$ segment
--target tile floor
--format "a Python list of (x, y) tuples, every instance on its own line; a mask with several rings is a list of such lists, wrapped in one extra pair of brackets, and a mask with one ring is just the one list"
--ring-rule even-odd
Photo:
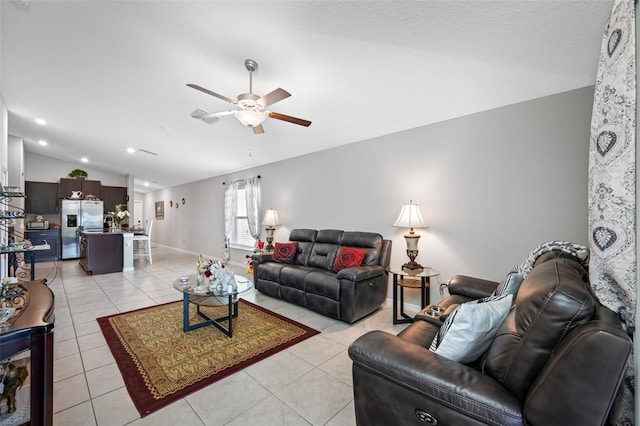
[[(351, 341), (370, 330), (381, 329), (395, 334), (404, 327), (392, 325), (390, 307), (384, 307), (376, 313), (352, 325), (331, 319), (308, 310), (261, 294), (253, 290), (242, 294), (243, 298), (319, 330), (320, 334), (270, 357), (188, 396), (142, 419), (132, 403), (118, 369), (96, 321), (99, 317), (181, 299), (181, 294), (172, 288), (172, 282), (180, 276), (193, 273), (197, 255), (159, 246), (153, 248), (154, 265), (150, 265), (143, 259), (136, 261), (134, 272), (88, 276), (79, 266), (77, 261), (63, 261), (37, 264), (38, 277), (48, 276), (49, 285), (56, 296), (54, 340), (54, 425), (110, 426), (125, 425), (284, 425), (355, 425), (352, 385), (351, 363), (346, 350)], [(234, 271), (242, 275), (246, 272), (241, 266)]]

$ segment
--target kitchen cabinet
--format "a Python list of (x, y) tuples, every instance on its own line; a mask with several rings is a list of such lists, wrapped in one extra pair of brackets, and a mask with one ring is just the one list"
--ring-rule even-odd
[(61, 234), (59, 230), (33, 230), (25, 232), (25, 239), (29, 240), (34, 245), (40, 245), (45, 241), (49, 244), (50, 248), (49, 250), (41, 250), (35, 251), (35, 262), (41, 262), (56, 261), (60, 259), (60, 240)]
[(102, 199), (101, 188), (101, 182), (96, 180), (68, 178), (60, 178), (60, 198), (70, 198), (72, 191), (81, 191), (84, 197), (92, 195), (98, 198)]
[(82, 232), (80, 246), (80, 265), (85, 271), (95, 275), (108, 273), (119, 272), (123, 271), (123, 233), (117, 233)]
[(128, 200), (127, 191), (127, 187), (102, 186), (102, 196), (104, 212), (105, 214), (111, 211), (115, 211), (115, 206), (118, 204), (126, 204)]
[(25, 181), (25, 188), (26, 199), (25, 204), (25, 210), (27, 214), (57, 214), (59, 211), (59, 184), (47, 182)]

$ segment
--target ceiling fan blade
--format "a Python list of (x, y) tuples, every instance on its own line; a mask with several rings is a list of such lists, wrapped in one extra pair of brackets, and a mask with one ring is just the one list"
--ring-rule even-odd
[(262, 125), (263, 124), (258, 124), (260, 125), (254, 126), (252, 127), (254, 134), (262, 134), (264, 133), (264, 129)]
[(237, 103), (236, 102), (222, 95), (218, 94), (200, 86), (193, 84), (187, 84), (186, 86), (193, 88), (202, 92), (218, 98), (229, 103), (233, 104)]
[(272, 118), (296, 124), (303, 126), (308, 127), (310, 126), (312, 122), (307, 120), (302, 119), (274, 112), (269, 112), (268, 114), (270, 118)]
[(263, 107), (265, 107), (273, 104), (287, 98), (291, 96), (291, 94), (285, 90), (280, 88), (278, 88), (273, 91), (257, 100), (256, 102)]

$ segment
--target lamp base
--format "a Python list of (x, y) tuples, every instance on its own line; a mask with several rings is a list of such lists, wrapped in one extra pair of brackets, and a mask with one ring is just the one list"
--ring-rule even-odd
[(424, 267), (413, 260), (410, 261), (402, 265), (402, 270), (408, 273), (414, 273), (418, 274), (424, 271)]
[(266, 251), (270, 252), (274, 251), (275, 247), (273, 245), (275, 227), (267, 227), (265, 228), (266, 232), (266, 240), (267, 244), (265, 248)]

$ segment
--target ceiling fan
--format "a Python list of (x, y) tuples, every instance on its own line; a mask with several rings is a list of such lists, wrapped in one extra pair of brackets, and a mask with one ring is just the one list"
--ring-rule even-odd
[(218, 121), (221, 117), (233, 114), (243, 124), (252, 128), (255, 134), (259, 134), (264, 133), (262, 122), (268, 117), (296, 124), (307, 127), (311, 125), (311, 121), (306, 120), (291, 116), (265, 110), (265, 108), (292, 95), (284, 89), (278, 88), (267, 94), (261, 97), (252, 93), (252, 73), (258, 69), (258, 63), (251, 59), (246, 59), (244, 63), (246, 68), (250, 72), (249, 92), (238, 95), (235, 101), (231, 99), (195, 84), (187, 84), (187, 86), (207, 94), (218, 98), (231, 104), (239, 106), (240, 109), (231, 110), (211, 113), (198, 109), (191, 114), (192, 117), (206, 122), (212, 124)]

